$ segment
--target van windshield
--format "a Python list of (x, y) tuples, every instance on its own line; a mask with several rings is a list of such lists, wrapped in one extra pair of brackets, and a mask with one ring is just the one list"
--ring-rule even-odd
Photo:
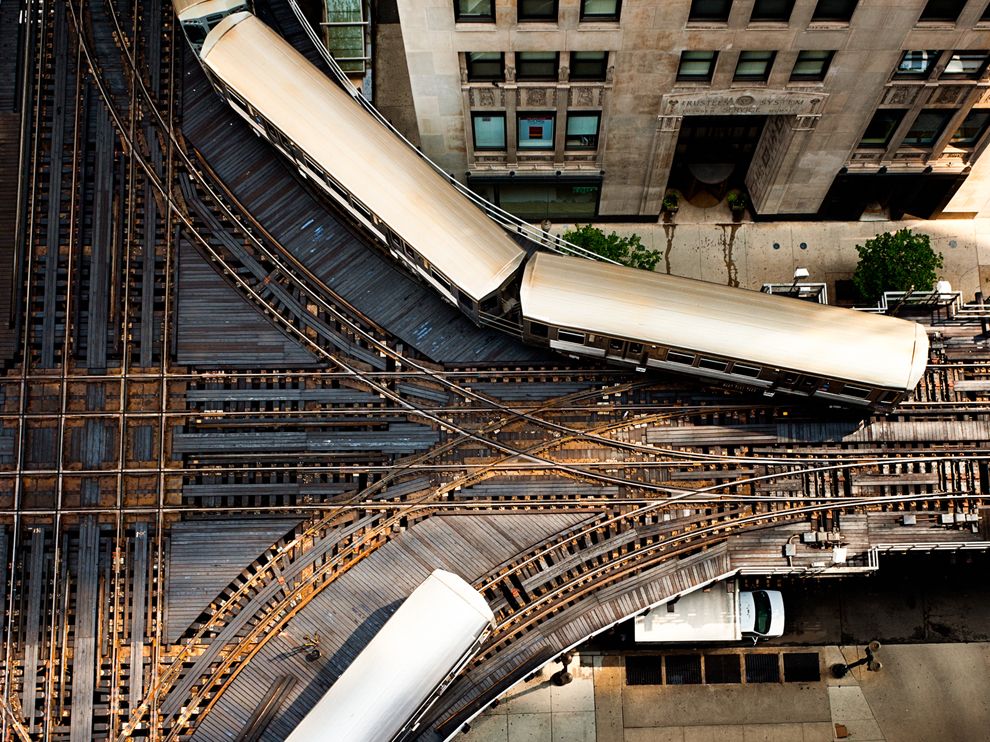
[(771, 605), (769, 597), (765, 591), (753, 591), (753, 597), (755, 608), (755, 631), (762, 635), (766, 635), (769, 631), (771, 623)]

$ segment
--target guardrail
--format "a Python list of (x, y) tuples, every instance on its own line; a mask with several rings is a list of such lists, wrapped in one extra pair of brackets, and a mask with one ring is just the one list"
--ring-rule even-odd
[(484, 211), (488, 217), (508, 231), (520, 235), (539, 247), (547, 248), (556, 252), (614, 264), (619, 263), (578, 246), (550, 233), (535, 227), (493, 204), (471, 190), (431, 160), (397, 130), (350, 82), (343, 71), (321, 41), (301, 10), (296, 0), (287, 0), (298, 21), (337, 81), (365, 110), (427, 163), (453, 187)]

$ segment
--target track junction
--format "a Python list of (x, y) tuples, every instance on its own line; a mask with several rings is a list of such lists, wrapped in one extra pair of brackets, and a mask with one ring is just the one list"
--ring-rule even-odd
[[(990, 350), (976, 318), (931, 317), (938, 340), (916, 397), (883, 419), (702, 388), (691, 382), (570, 364), (470, 323), (367, 246), (360, 230), (320, 201), (213, 94), (179, 38), (168, 5), (117, 0), (27, 3), (22, 22), (0, 4), (3, 39), (20, 33), (20, 50), (3, 47), (17, 70), (0, 94), (4, 115), (20, 124), (14, 259), (3, 266), (17, 295), (3, 324), (0, 396), (0, 551), (8, 568), (0, 585), (0, 706), (4, 739), (215, 739), (232, 731), (246, 739), (282, 739), (424, 574), (438, 566), (456, 569), (482, 591), (496, 612), (499, 627), (480, 655), (430, 713), (426, 737), (443, 738), (515, 681), (597, 630), (683, 591), (731, 573), (816, 575), (876, 569), (884, 554), (906, 549), (983, 548), (990, 539), (986, 500), (990, 487)], [(319, 62), (289, 4), (258, 2), (263, 19)], [(318, 633), (323, 660), (307, 664), (298, 647)], [(782, 548), (810, 532), (826, 535), (786, 559)], [(847, 548), (846, 562), (831, 562), (832, 546)]]

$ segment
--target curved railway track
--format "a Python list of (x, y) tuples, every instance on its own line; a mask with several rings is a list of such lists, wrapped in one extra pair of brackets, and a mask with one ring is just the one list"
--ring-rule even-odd
[[(440, 513), (579, 512), (587, 515), (580, 526), (560, 531), (494, 568), (475, 584), (497, 608), (499, 626), (474, 668), (598, 591), (678, 556), (699, 553), (737, 533), (821, 515), (905, 508), (970, 510), (980, 493), (979, 479), (990, 457), (984, 444), (948, 440), (918, 449), (861, 442), (830, 444), (816, 441), (758, 443), (701, 436), (698, 443), (651, 443), (645, 431), (774, 425), (794, 419), (800, 406), (766, 405), (716, 393), (685, 398), (681, 387), (618, 371), (574, 368), (494, 370), (444, 368), (395, 347), (387, 331), (331, 290), (272, 235), (184, 140), (176, 120), (174, 38), (167, 25), (163, 63), (171, 70), (157, 94), (139, 36), (139, 19), (118, 0), (71, 0), (62, 10), (73, 23), (82, 59), (126, 153), (127, 183), (145, 177), (160, 208), (249, 302), (332, 369), (309, 372), (193, 372), (172, 368), (164, 350), (154, 372), (144, 363), (126, 374), (127, 385), (149, 384), (160, 391), (153, 407), (142, 412), (126, 409), (124, 381), (117, 411), (70, 410), (70, 333), (57, 353), (60, 411), (31, 410), (26, 391), (27, 371), (2, 379), (21, 386), (21, 410), (0, 413), (0, 424), (15, 422), (19, 430), (70, 416), (79, 420), (155, 420), (160, 443), (154, 467), (127, 468), (124, 435), (117, 440), (119, 467), (89, 467), (86, 474), (115, 478), (119, 497), (114, 504), (75, 508), (72, 513), (113, 518), (117, 552), (125, 550), (125, 514), (156, 513), (160, 524), (218, 509), (190, 501), (168, 503), (165, 494), (211, 476), (231, 481), (245, 474), (294, 477), (369, 475), (371, 479), (351, 491), (314, 502), (290, 500), (226, 506), (224, 513), (293, 513), (308, 517), (224, 588), (175, 645), (166, 644), (158, 626), (151, 651), (152, 679), (135, 708), (111, 698), (109, 736), (123, 740), (148, 727), (161, 738), (180, 739), (192, 733), (256, 654), (324, 589), (404, 531)], [(221, 453), (211, 456), (173, 456), (168, 442), (179, 429), (217, 436), (276, 427), (380, 426), (393, 419), (416, 421), (436, 431), (440, 439), (420, 452), (378, 460), (329, 463), (297, 454)], [(917, 399), (902, 406), (889, 420), (965, 422), (986, 411), (982, 396), (966, 401), (952, 390), (956, 379), (990, 377), (990, 362), (930, 365)], [(236, 390), (257, 382), (324, 385), (371, 392), (379, 402), (342, 408), (268, 409), (266, 399), (196, 403), (190, 390)], [(579, 379), (586, 388), (534, 400), (510, 400), (471, 387), (516, 378), (520, 384)], [(474, 495), (472, 490), (490, 482), (525, 482), (534, 478), (575, 483), (570, 490)], [(122, 500), (128, 478), (151, 474), (160, 482), (160, 500), (144, 508)], [(111, 614), (123, 616), (127, 581), (122, 560), (113, 560)], [(62, 477), (63, 466), (33, 468), (20, 461), (0, 478)], [(859, 475), (878, 477), (883, 497), (852, 491)], [(115, 645), (110, 662), (115, 688), (124, 681), (125, 654)], [(481, 702), (469, 698), (437, 722), (451, 726)], [(151, 538), (158, 565), (164, 564), (164, 524)], [(128, 328), (135, 300), (125, 289), (120, 325)], [(897, 485), (903, 473), (924, 472), (926, 485)], [(408, 382), (444, 397), (443, 402), (409, 393)], [(544, 564), (566, 565), (556, 578), (541, 581)], [(57, 695), (49, 693), (44, 715), (54, 725)], [(87, 373), (87, 381), (118, 381), (121, 375)], [(130, 201), (127, 223), (137, 225), (140, 205)], [(134, 366), (125, 354), (139, 351), (125, 344), (122, 368)], [(171, 229), (164, 274), (171, 276)], [(47, 620), (53, 635), (58, 628), (54, 609)], [(128, 251), (125, 274), (137, 272)], [(164, 605), (160, 590), (154, 598), (159, 615)], [(62, 511), (37, 508), (38, 516)]]

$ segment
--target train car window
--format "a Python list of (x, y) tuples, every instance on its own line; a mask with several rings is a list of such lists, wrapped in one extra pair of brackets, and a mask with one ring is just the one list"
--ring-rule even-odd
[(474, 302), (470, 297), (458, 289), (456, 293), (458, 304), (464, 309), (468, 311), (473, 311), (474, 307)]
[(639, 343), (630, 343), (628, 351), (631, 354), (637, 355), (642, 354), (643, 350), (643, 345)]
[(698, 364), (700, 368), (721, 372), (725, 372), (727, 366), (727, 362), (715, 359), (706, 358), (702, 358)]
[[(490, 296), (481, 302), (480, 307), (481, 311), (491, 314), (497, 314), (499, 307), (499, 298), (496, 296)], [(546, 333), (542, 336), (546, 338)]]
[(609, 339), (609, 349), (615, 351), (621, 351), (624, 345), (624, 341), (616, 339)]
[(667, 361), (680, 364), (693, 365), (694, 357), (693, 355), (672, 351), (668, 351), (666, 358)]
[(584, 344), (585, 340), (585, 335), (582, 333), (578, 333), (559, 330), (558, 333), (558, 340), (565, 342), (580, 344)]
[(894, 403), (898, 401), (902, 393), (893, 391), (889, 391), (884, 393), (881, 397), (879, 401), (885, 403)]
[(549, 334), (549, 330), (548, 326), (542, 323), (530, 322), (530, 332), (533, 336), (546, 338)]
[(430, 272), (431, 276), (446, 290), (450, 292), (451, 288), (449, 281), (437, 271), (431, 267)]
[(351, 201), (352, 206), (366, 218), (370, 220), (372, 216), (371, 211), (358, 200), (352, 198)]
[(861, 399), (867, 399), (871, 394), (871, 390), (848, 385), (845, 385), (842, 392), (844, 395)]
[(762, 369), (737, 363), (733, 365), (731, 373), (752, 378), (758, 378)]

